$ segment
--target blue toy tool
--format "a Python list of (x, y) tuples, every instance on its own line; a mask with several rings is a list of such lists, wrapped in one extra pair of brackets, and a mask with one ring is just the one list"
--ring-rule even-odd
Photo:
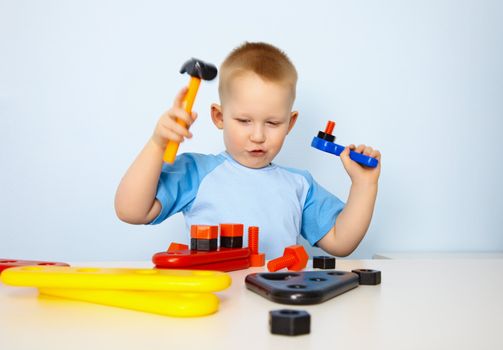
[[(312, 141), (311, 146), (322, 151), (333, 154), (339, 157), (341, 153), (346, 147), (334, 143), (336, 137), (332, 133), (336, 122), (328, 121), (325, 131), (319, 131), (318, 135), (314, 137)], [(354, 161), (367, 167), (375, 168), (378, 164), (378, 160), (376, 159), (354, 151), (350, 151), (350, 158)]]

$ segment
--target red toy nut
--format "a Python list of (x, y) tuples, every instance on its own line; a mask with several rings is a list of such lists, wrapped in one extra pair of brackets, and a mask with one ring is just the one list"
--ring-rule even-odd
[(250, 257), (250, 266), (253, 267), (260, 267), (265, 265), (265, 254), (263, 253), (259, 253), (257, 254), (251, 254)]
[(192, 225), (191, 228), (191, 238), (202, 239), (210, 240), (211, 239), (217, 239), (218, 237), (218, 226), (206, 225)]
[(288, 268), (288, 270), (299, 271), (306, 267), (309, 256), (302, 245), (293, 245), (285, 248), (283, 256), (268, 262), (267, 267), (270, 272), (274, 272), (279, 270), (283, 268)]
[(223, 237), (236, 237), (243, 236), (244, 226), (243, 224), (223, 223), (221, 224), (220, 225), (220, 236)]

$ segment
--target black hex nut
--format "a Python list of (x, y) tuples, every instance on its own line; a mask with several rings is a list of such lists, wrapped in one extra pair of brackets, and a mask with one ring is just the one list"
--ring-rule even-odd
[(381, 271), (377, 270), (369, 269), (355, 269), (351, 271), (359, 275), (359, 284), (362, 285), (377, 285), (381, 283)]
[(319, 130), (317, 137), (322, 139), (326, 141), (333, 142), (335, 141), (336, 137), (334, 135), (325, 133), (326, 132), (320, 131)]
[(335, 257), (325, 256), (314, 256), (313, 259), (313, 268), (326, 269), (335, 269), (336, 264), (336, 260)]
[(273, 334), (287, 335), (292, 336), (296, 335), (309, 334), (310, 332), (310, 322), (311, 318), (309, 313), (305, 311), (301, 310), (285, 309), (275, 310), (269, 312), (269, 318), (270, 332)]
[(230, 237), (224, 236), (220, 236), (220, 247), (223, 248), (242, 248), (243, 244), (243, 238), (242, 236)]
[(216, 238), (214, 239), (203, 239), (191, 238), (191, 243), (190, 248), (191, 250), (204, 251), (212, 251), (217, 250), (217, 245), (218, 243)]

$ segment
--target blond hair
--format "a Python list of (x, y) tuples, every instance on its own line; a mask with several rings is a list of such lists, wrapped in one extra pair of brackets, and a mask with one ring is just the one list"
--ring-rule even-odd
[(286, 54), (281, 50), (271, 44), (260, 42), (246, 42), (236, 48), (229, 54), (220, 67), (219, 78), (219, 91), (220, 99), (223, 100), (223, 96), (233, 78), (248, 72), (253, 72), (263, 79), (271, 82), (287, 84), (292, 90), (292, 97), (295, 98), (296, 85), (297, 79), (297, 72), (294, 66)]

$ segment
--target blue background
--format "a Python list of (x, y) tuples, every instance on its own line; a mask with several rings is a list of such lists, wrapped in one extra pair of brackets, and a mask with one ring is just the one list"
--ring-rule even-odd
[[(160, 115), (169, 107), (175, 94), (188, 79), (177, 72), (183, 62), (193, 56), (219, 65), (230, 50), (244, 41), (267, 41), (285, 50), (299, 70), (298, 98), (294, 106), (301, 114), (276, 163), (309, 170), (320, 184), (345, 200), (351, 184), (338, 158), (309, 147), (312, 139), (330, 118), (338, 122), (334, 132), (339, 144), (367, 143), (381, 150), (383, 155), (379, 195), (373, 221), (365, 240), (351, 257), (368, 258), (381, 251), (503, 251), (502, 171), (503, 81), (502, 1), (397, 1), (197, 1), (183, 2), (153, 1), (0, 1), (0, 257), (11, 258), (66, 260), (148, 260), (154, 252), (164, 250), (171, 241), (185, 241), (183, 217), (176, 216), (157, 227), (128, 225), (117, 220), (113, 206), (114, 194), (121, 177), (150, 136)], [(194, 108), (201, 116), (192, 129), (195, 137), (181, 146), (182, 151), (217, 153), (223, 150), (222, 136), (209, 120), (209, 104), (217, 101), (217, 83), (203, 83)]]

